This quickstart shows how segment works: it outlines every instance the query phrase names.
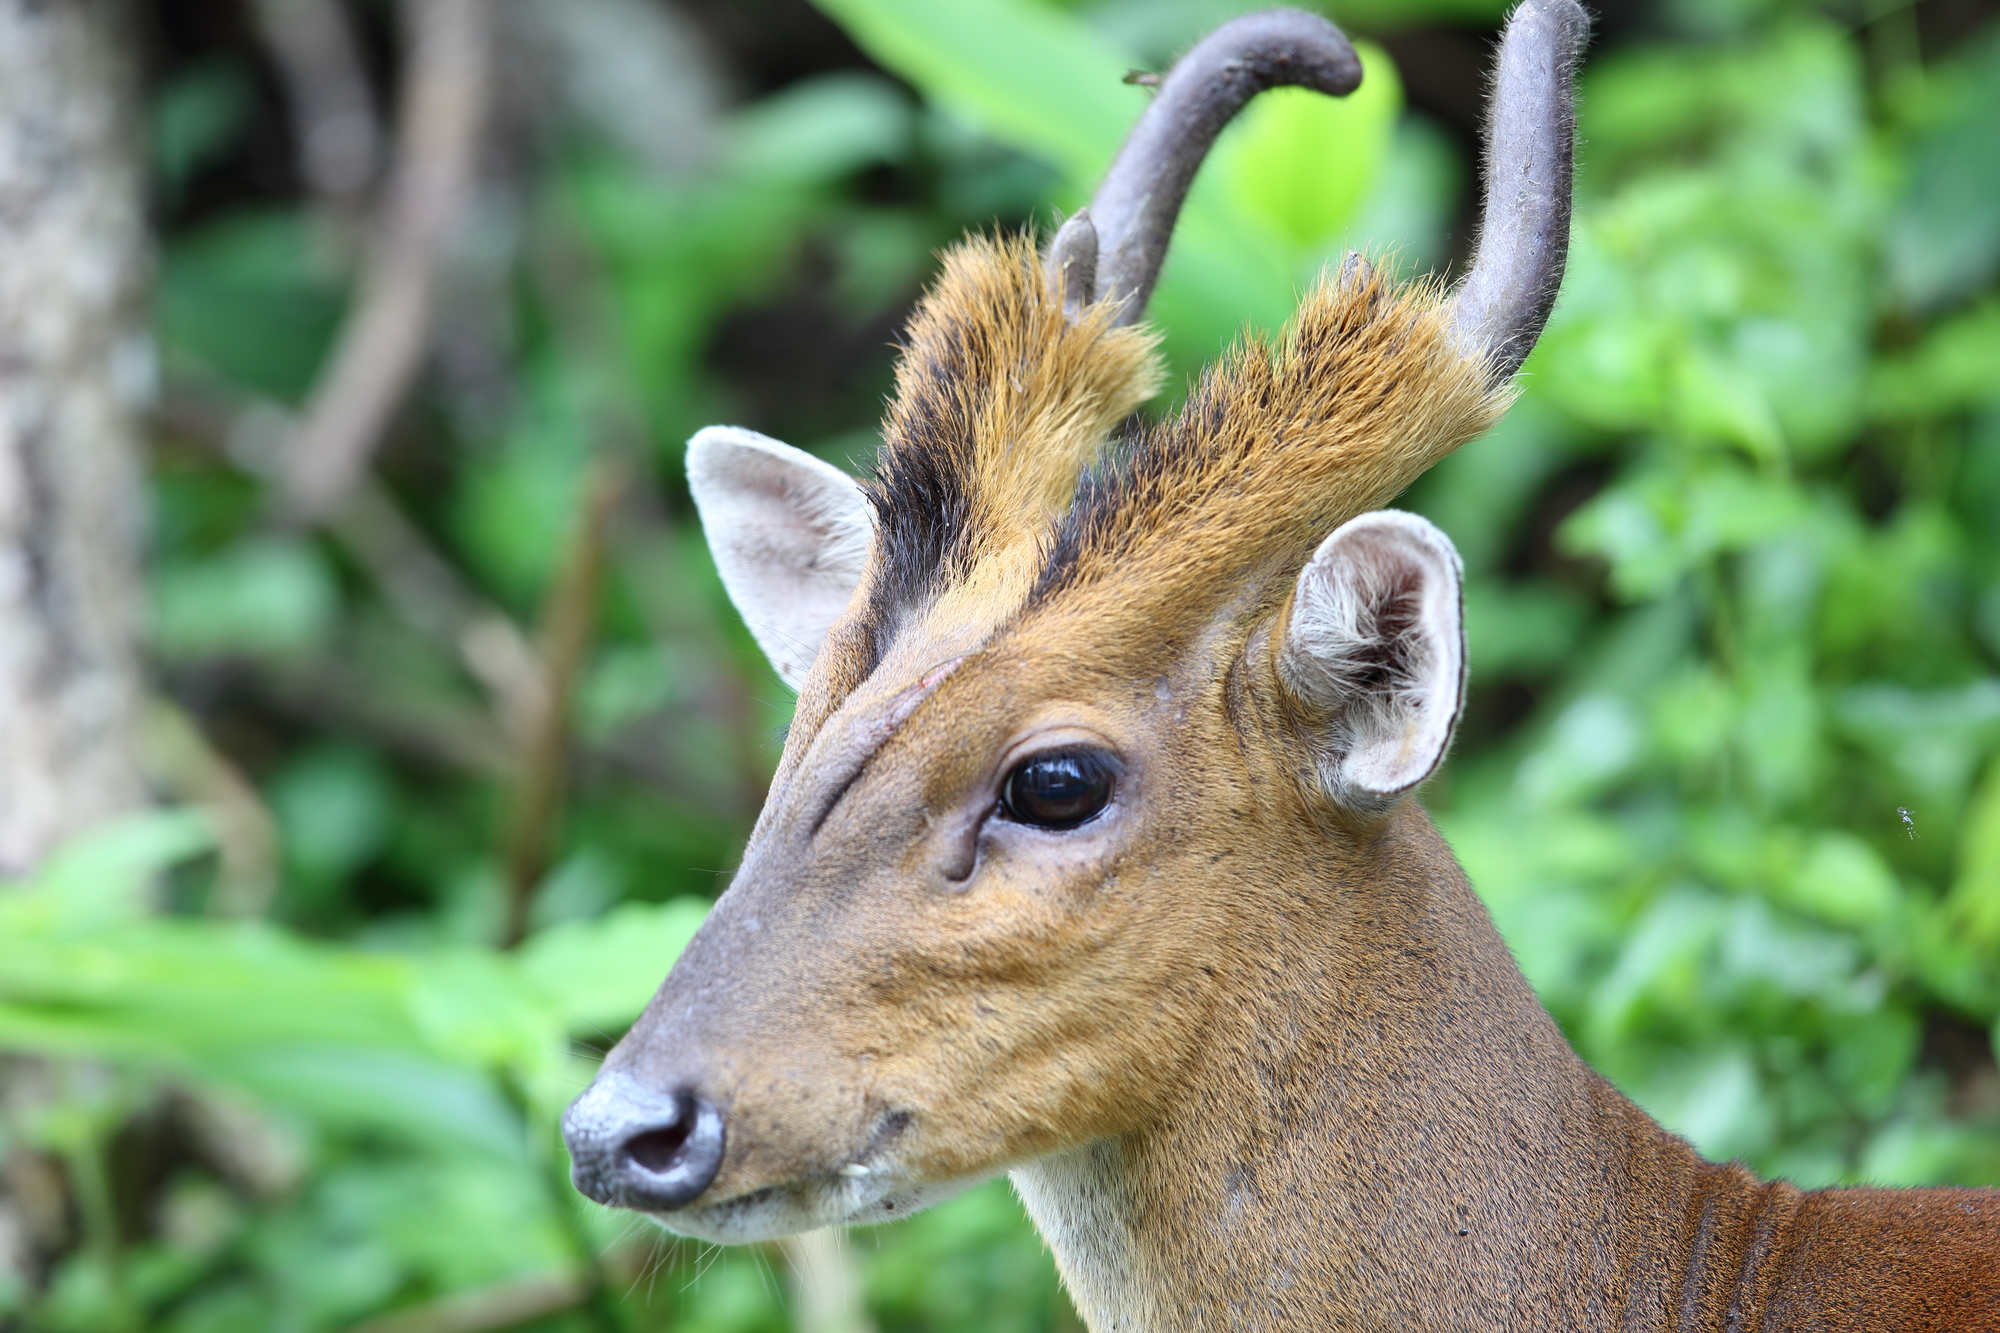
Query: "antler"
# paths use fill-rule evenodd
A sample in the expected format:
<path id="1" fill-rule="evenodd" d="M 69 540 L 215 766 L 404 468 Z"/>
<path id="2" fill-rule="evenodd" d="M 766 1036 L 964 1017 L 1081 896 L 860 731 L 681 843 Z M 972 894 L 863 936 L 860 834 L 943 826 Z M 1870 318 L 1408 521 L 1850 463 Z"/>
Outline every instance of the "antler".
<path id="1" fill-rule="evenodd" d="M 1342 97 L 1359 86 L 1362 66 L 1346 38 L 1324 18 L 1294 10 L 1274 10 L 1238 18 L 1214 32 L 1177 63 L 1120 151 L 1091 203 L 1064 223 L 1049 246 L 1047 278 L 1073 321 L 1093 299 L 1122 302 L 1116 324 L 1135 323 L 1145 310 L 1191 179 L 1221 130 L 1254 95 L 1272 87 L 1297 84 Z M 1481 235 L 1474 266 L 1450 300 L 1450 320 L 1467 355 L 1487 360 L 1495 384 L 1513 375 L 1531 351 L 1551 311 L 1566 263 L 1575 132 L 1574 73 L 1589 31 L 1589 18 L 1576 0 L 1526 0 L 1510 19 L 1501 45 L 1491 100 Z"/>
<path id="2" fill-rule="evenodd" d="M 1575 0 L 1525 0 L 1510 19 L 1500 49 L 1489 112 L 1486 187 L 1481 235 L 1473 268 L 1450 300 L 1450 318 L 1464 352 L 1488 360 L 1492 384 L 1502 382 L 1518 369 L 1534 346 L 1554 304 L 1565 267 L 1569 233 L 1575 123 L 1574 72 L 1588 35 L 1589 17 Z"/>
<path id="3" fill-rule="evenodd" d="M 1049 281 L 1073 319 L 1094 299 L 1121 302 L 1115 324 L 1136 323 L 1145 309 L 1192 178 L 1220 131 L 1254 95 L 1273 87 L 1298 84 L 1338 97 L 1354 91 L 1363 76 L 1359 59 L 1342 32 L 1324 18 L 1296 10 L 1278 9 L 1241 17 L 1217 29 L 1176 64 L 1121 149 L 1090 204 L 1067 221 L 1051 243 L 1048 259 Z"/>

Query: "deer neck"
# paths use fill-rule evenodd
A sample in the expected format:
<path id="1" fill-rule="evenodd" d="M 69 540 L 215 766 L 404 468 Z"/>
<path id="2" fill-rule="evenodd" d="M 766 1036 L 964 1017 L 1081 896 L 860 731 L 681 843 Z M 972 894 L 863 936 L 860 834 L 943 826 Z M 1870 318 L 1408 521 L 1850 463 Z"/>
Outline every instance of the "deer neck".
<path id="1" fill-rule="evenodd" d="M 1244 987 L 1215 1012 L 1214 1039 L 1153 1123 L 1018 1168 L 1013 1178 L 1093 1333 L 1181 1333 L 1195 1329 L 1663 1327 L 1686 1282 L 1691 1221 L 1708 1195 L 1762 1190 L 1743 1172 L 1710 1167 L 1580 1062 L 1533 994 L 1434 828 L 1412 804 L 1339 883 L 1285 885 L 1288 900 L 1334 904 L 1314 922 L 1292 917 L 1246 945 Z"/>

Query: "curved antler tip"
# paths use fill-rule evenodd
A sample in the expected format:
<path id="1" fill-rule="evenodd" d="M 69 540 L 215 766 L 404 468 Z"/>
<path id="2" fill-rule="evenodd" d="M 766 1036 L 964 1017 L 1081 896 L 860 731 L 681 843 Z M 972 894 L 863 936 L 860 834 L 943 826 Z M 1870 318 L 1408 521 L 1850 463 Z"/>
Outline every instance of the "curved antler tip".
<path id="1" fill-rule="evenodd" d="M 1337 97 L 1350 93 L 1361 83 L 1362 65 L 1351 44 L 1336 26 L 1322 16 L 1297 9 L 1273 9 L 1239 17 L 1219 27 L 1187 53 L 1161 81 L 1159 91 L 1110 168 L 1091 205 L 1101 239 L 1101 257 L 1095 287 L 1099 299 L 1121 302 L 1116 323 L 1128 324 L 1140 319 L 1159 272 L 1176 218 L 1196 168 L 1222 128 L 1254 95 L 1277 86 L 1303 86 Z"/>
<path id="2" fill-rule="evenodd" d="M 1282 85 L 1305 86 L 1332 96 L 1347 96 L 1359 86 L 1364 72 L 1358 55 L 1339 28 L 1320 14 L 1292 8 L 1275 8 L 1242 16 L 1219 27 L 1189 55 L 1189 59 L 1211 47 L 1241 53 L 1237 62 L 1263 88 Z"/>

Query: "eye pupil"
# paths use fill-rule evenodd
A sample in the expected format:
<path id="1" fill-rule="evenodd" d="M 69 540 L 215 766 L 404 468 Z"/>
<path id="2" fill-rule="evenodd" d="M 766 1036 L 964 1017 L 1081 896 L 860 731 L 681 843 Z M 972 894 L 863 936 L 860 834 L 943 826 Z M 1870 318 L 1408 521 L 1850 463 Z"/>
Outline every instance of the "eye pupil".
<path id="1" fill-rule="evenodd" d="M 1005 814 L 1016 822 L 1050 828 L 1072 828 L 1094 818 L 1108 804 L 1113 786 L 1113 770 L 1104 756 L 1091 751 L 1073 751 L 1032 757 L 1013 769 L 1002 786 L 1001 803 Z"/>

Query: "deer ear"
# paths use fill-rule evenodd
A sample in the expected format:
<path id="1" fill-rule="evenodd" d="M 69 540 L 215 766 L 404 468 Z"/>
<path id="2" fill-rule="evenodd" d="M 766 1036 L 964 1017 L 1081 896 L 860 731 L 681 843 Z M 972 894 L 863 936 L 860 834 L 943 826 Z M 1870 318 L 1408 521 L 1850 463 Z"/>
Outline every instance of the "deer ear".
<path id="1" fill-rule="evenodd" d="M 1344 807 L 1382 811 L 1432 773 L 1443 758 L 1463 702 L 1465 672 L 1460 559 L 1448 537 L 1431 523 L 1413 514 L 1388 510 L 1359 515 L 1333 532 L 1319 547 L 1298 577 L 1279 648 L 1279 677 L 1310 717 L 1320 778 L 1327 795 Z"/>
<path id="2" fill-rule="evenodd" d="M 846 607 L 864 575 L 872 551 L 873 529 L 868 503 L 856 479 L 807 453 L 744 428 L 711 426 L 691 437 L 687 459 L 690 489 L 724 587 L 779 676 L 795 690 L 801 686 L 831 627 Z"/>

